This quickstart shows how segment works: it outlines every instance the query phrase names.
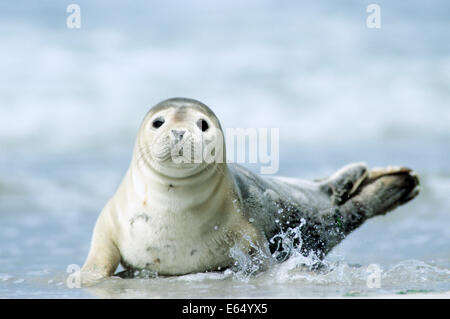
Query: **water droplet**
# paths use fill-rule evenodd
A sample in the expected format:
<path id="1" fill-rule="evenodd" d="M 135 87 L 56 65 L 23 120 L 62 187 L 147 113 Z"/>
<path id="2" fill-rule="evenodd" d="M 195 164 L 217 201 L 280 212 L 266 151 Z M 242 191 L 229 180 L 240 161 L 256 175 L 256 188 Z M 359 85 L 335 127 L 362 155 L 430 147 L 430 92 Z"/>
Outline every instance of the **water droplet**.
<path id="1" fill-rule="evenodd" d="M 217 224 L 215 227 L 214 225 L 214 230 L 218 230 L 219 226 Z"/>
<path id="2" fill-rule="evenodd" d="M 252 223 L 254 222 L 254 218 L 249 218 L 249 222 Z"/>
<path id="3" fill-rule="evenodd" d="M 275 219 L 275 222 L 278 223 L 280 222 L 279 219 Z"/>
<path id="4" fill-rule="evenodd" d="M 277 213 L 279 214 L 283 213 L 284 209 L 283 211 L 283 208 L 279 208 L 281 209 L 278 209 Z"/>

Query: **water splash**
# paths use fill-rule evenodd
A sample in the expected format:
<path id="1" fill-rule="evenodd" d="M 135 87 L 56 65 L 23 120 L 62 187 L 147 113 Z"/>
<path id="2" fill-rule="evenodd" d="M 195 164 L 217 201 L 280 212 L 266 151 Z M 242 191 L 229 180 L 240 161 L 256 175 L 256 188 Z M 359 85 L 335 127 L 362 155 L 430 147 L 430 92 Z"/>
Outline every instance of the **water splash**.
<path id="1" fill-rule="evenodd" d="M 235 261 L 231 268 L 225 271 L 227 274 L 232 274 L 234 278 L 240 281 L 247 282 L 249 281 L 251 277 L 259 275 L 271 264 L 271 256 L 268 256 L 264 250 L 253 242 L 249 236 L 244 234 L 240 242 L 236 243 L 230 250 L 229 255 Z M 248 247 L 249 245 L 251 252 L 250 254 L 241 247 Z"/>
<path id="2" fill-rule="evenodd" d="M 281 262 L 287 263 L 289 269 L 294 268 L 298 268 L 310 270 L 317 270 L 324 268 L 325 264 L 311 251 L 306 257 L 302 251 L 302 242 L 301 230 L 306 222 L 303 218 L 297 227 L 289 228 L 275 235 L 269 242 L 273 244 L 277 244 L 277 248 L 270 256 L 260 247 L 255 244 L 247 235 L 243 235 L 243 240 L 251 247 L 252 253 L 250 254 L 241 248 L 247 246 L 240 243 L 235 244 L 230 250 L 230 256 L 234 261 L 233 266 L 226 271 L 232 274 L 233 278 L 241 281 L 248 282 L 252 277 L 263 274 L 262 272 L 270 269 Z"/>

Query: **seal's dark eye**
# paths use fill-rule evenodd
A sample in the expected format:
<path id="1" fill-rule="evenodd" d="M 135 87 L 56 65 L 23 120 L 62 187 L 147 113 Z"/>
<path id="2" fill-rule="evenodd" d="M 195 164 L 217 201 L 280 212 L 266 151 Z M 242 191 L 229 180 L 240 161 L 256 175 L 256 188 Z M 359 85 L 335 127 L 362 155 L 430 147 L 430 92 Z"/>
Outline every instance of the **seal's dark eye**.
<path id="1" fill-rule="evenodd" d="M 154 120 L 152 124 L 152 125 L 154 128 L 158 128 L 162 126 L 164 123 L 164 119 L 162 118 L 158 118 Z"/>
<path id="2" fill-rule="evenodd" d="M 209 126 L 207 122 L 205 120 L 201 119 L 197 121 L 197 126 L 204 132 L 208 130 Z"/>

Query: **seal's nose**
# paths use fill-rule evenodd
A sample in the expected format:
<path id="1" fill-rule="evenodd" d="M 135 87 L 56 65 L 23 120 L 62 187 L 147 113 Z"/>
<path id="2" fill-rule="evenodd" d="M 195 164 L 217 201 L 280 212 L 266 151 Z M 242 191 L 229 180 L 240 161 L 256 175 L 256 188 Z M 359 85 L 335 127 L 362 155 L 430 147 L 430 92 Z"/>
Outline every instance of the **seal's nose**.
<path id="1" fill-rule="evenodd" d="M 176 141 L 177 142 L 181 141 L 186 131 L 187 130 L 180 130 L 172 129 L 171 131 Z"/>

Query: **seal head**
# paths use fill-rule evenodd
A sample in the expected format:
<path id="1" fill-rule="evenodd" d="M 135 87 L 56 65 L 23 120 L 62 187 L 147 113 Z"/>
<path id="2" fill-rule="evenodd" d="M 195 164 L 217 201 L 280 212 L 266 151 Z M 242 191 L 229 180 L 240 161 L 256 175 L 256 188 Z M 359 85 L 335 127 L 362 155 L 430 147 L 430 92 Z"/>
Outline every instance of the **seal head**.
<path id="1" fill-rule="evenodd" d="M 194 99 L 180 98 L 172 98 L 161 102 L 149 110 L 142 123 L 137 139 L 134 154 L 136 155 L 134 159 L 140 166 L 144 165 L 154 171 L 172 178 L 188 177 L 197 174 L 218 160 L 223 159 L 224 153 L 224 139 L 220 123 L 215 114 L 204 104 Z"/>

